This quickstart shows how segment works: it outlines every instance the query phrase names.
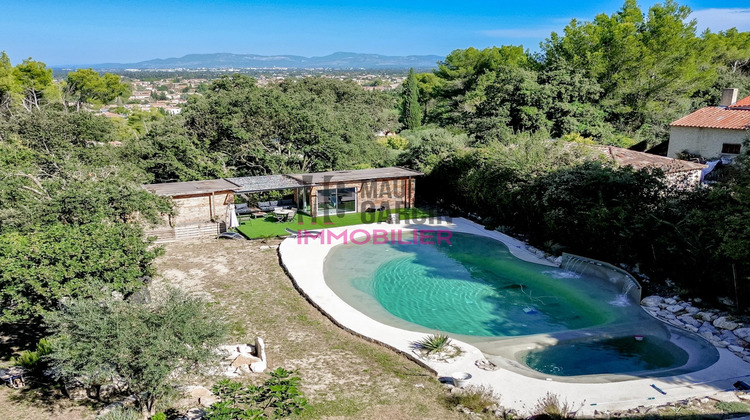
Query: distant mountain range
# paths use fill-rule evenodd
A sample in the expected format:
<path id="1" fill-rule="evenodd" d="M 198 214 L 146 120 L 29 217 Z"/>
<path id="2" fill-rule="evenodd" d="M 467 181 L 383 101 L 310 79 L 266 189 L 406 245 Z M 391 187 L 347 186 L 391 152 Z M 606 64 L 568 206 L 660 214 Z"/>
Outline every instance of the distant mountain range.
<path id="1" fill-rule="evenodd" d="M 326 56 L 318 57 L 307 57 L 291 55 L 281 55 L 267 56 L 252 54 L 215 53 L 211 54 L 192 54 L 177 58 L 156 59 L 133 63 L 109 63 L 75 66 L 59 66 L 67 68 L 122 69 L 223 69 L 229 68 L 244 69 L 250 68 L 259 69 L 287 68 L 298 69 L 314 69 L 319 68 L 340 70 L 355 69 L 407 69 L 411 67 L 418 69 L 428 69 L 436 67 L 436 63 L 445 57 L 432 55 L 387 56 L 383 55 L 343 52 L 338 52 Z"/>

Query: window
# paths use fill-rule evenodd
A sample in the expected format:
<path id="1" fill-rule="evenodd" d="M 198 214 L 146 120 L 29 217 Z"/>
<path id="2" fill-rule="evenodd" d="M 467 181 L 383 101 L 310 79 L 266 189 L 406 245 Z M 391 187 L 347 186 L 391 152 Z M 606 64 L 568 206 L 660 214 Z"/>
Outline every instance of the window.
<path id="1" fill-rule="evenodd" d="M 322 213 L 343 212 L 356 212 L 356 192 L 355 188 L 339 188 L 337 189 L 330 189 L 318 190 L 317 194 L 318 200 L 318 211 Z"/>
<path id="2" fill-rule="evenodd" d="M 739 154 L 741 149 L 741 144 L 723 143 L 722 146 L 722 153 L 731 154 Z"/>

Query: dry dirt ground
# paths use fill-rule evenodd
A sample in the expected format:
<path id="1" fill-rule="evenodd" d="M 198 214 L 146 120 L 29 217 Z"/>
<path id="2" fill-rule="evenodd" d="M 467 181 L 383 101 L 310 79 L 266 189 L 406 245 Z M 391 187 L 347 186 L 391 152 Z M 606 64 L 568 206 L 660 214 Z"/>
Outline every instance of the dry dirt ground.
<path id="1" fill-rule="evenodd" d="M 357 337 L 339 328 L 307 302 L 297 291 L 279 264 L 277 250 L 268 246 L 280 244 L 278 240 L 260 241 L 213 241 L 169 244 L 157 263 L 160 276 L 153 284 L 157 287 L 163 282 L 204 297 L 214 303 L 217 309 L 231 324 L 231 343 L 252 343 L 258 335 L 266 342 L 269 368 L 282 367 L 296 370 L 302 379 L 302 388 L 311 405 L 302 417 L 321 418 L 364 418 L 371 419 L 456 418 L 458 414 L 445 406 L 443 386 L 428 372 L 403 356 L 381 346 Z"/>

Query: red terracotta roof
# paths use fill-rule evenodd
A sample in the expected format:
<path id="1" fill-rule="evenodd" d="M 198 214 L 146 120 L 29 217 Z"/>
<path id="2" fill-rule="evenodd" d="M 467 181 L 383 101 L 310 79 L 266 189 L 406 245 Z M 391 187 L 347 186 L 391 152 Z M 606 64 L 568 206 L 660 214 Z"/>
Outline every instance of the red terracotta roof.
<path id="1" fill-rule="evenodd" d="M 742 130 L 750 127 L 750 110 L 742 109 L 731 109 L 720 107 L 704 107 L 690 114 L 671 123 L 670 126 L 711 128 L 722 129 L 731 129 Z"/>
<path id="2" fill-rule="evenodd" d="M 730 106 L 730 108 L 745 107 L 750 107 L 750 96 L 748 96 L 738 101 L 734 104 Z"/>

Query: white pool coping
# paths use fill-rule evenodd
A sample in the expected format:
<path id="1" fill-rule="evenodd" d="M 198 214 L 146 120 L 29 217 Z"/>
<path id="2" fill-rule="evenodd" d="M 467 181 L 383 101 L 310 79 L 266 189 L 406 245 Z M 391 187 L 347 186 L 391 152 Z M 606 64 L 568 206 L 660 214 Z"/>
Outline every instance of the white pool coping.
<path id="1" fill-rule="evenodd" d="M 727 349 L 718 349 L 720 356 L 717 362 L 703 370 L 676 376 L 653 378 L 643 378 L 607 383 L 582 383 L 560 382 L 553 377 L 542 380 L 507 370 L 485 371 L 475 366 L 474 361 L 486 359 L 481 351 L 468 343 L 453 340 L 465 353 L 451 363 L 433 362 L 417 359 L 410 344 L 425 337 L 425 333 L 396 328 L 371 319 L 346 303 L 327 286 L 323 274 L 324 261 L 330 249 L 344 242 L 339 240 L 321 244 L 321 240 L 289 238 L 281 243 L 279 251 L 283 265 L 299 290 L 320 310 L 340 326 L 354 333 L 379 342 L 406 355 L 431 369 L 440 377 L 449 377 L 454 372 L 465 371 L 472 375 L 471 384 L 491 386 L 501 397 L 501 406 L 529 414 L 537 402 L 549 392 L 558 394 L 563 401 L 567 400 L 580 415 L 591 415 L 594 411 L 621 410 L 645 406 L 661 405 L 691 397 L 702 397 L 733 389 L 733 382 L 750 379 L 750 366 Z M 454 218 L 449 221 L 439 220 L 421 224 L 412 224 L 402 221 L 400 225 L 377 223 L 327 229 L 337 236 L 348 231 L 347 237 L 356 230 L 356 236 L 370 234 L 377 229 L 391 230 L 436 229 L 467 233 L 493 238 L 506 244 L 513 255 L 526 261 L 553 266 L 556 265 L 528 251 L 524 243 L 496 231 L 485 230 L 482 226 L 462 218 Z M 665 396 L 652 388 L 652 384 L 665 391 Z"/>

